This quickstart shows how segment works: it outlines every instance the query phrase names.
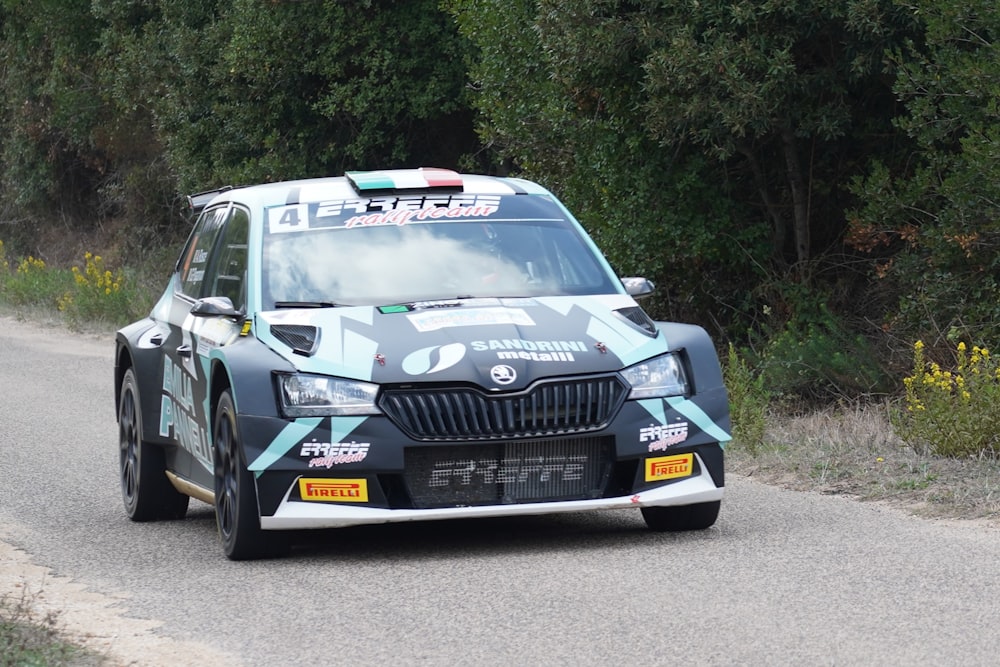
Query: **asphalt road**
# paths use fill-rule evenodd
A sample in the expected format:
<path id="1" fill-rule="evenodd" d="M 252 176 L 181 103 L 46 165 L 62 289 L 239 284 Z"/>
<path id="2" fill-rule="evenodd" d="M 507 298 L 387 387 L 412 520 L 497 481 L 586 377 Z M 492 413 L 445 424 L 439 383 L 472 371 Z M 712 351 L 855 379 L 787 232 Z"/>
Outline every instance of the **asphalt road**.
<path id="1" fill-rule="evenodd" d="M 109 598 L 125 619 L 154 623 L 157 639 L 213 648 L 223 657 L 208 662 L 250 666 L 307 664 L 444 665 L 994 665 L 1000 663 L 998 620 L 1000 529 L 981 525 L 921 520 L 882 506 L 770 488 L 731 474 L 719 522 L 709 531 L 678 535 L 647 533 L 638 511 L 367 527 L 306 535 L 288 559 L 238 564 L 225 560 L 218 545 L 210 506 L 194 501 L 186 521 L 137 525 L 126 520 L 119 495 L 112 381 L 112 342 L 0 319 L 0 537 L 52 573 Z M 150 654 L 135 665 L 178 664 L 182 651 L 172 660 Z"/>

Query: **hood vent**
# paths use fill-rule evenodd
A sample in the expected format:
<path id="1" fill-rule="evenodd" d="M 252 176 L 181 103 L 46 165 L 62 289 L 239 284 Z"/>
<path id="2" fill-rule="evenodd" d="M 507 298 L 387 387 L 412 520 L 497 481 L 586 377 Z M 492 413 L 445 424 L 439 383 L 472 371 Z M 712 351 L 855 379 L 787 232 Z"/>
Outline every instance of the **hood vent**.
<path id="1" fill-rule="evenodd" d="M 309 325 L 301 325 L 282 324 L 278 325 L 271 325 L 270 329 L 272 336 L 292 349 L 294 353 L 304 356 L 312 356 L 316 351 L 319 341 L 319 331 L 317 327 Z"/>
<path id="2" fill-rule="evenodd" d="M 616 310 L 615 313 L 637 328 L 644 333 L 652 337 L 656 337 L 658 330 L 655 324 L 644 311 L 641 307 L 635 306 Z"/>

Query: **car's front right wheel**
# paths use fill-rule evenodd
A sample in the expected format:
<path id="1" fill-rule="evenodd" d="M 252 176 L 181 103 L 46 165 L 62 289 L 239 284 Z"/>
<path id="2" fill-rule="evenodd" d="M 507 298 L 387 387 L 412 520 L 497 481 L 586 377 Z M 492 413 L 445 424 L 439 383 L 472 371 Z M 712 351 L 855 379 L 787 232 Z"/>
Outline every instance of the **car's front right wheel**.
<path id="1" fill-rule="evenodd" d="M 255 483 L 252 474 L 243 462 L 235 406 L 230 391 L 222 391 L 217 404 L 214 422 L 214 464 L 215 510 L 219 534 L 226 557 L 232 560 L 248 560 L 278 555 L 283 551 L 284 540 L 274 535 L 270 540 L 260 525 Z"/>
<path id="2" fill-rule="evenodd" d="M 707 529 L 716 522 L 721 506 L 721 501 L 709 502 L 678 506 L 646 507 L 641 508 L 642 515 L 647 525 L 651 530 L 663 532 L 674 532 Z"/>

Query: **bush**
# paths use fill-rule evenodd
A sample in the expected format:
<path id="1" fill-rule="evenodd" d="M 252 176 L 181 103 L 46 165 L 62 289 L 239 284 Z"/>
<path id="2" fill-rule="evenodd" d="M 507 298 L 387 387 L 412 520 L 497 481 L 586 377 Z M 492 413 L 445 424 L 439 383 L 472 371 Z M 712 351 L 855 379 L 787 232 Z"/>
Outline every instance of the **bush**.
<path id="1" fill-rule="evenodd" d="M 134 318 L 137 295 L 131 281 L 127 280 L 125 272 L 120 268 L 113 272 L 105 267 L 105 262 L 101 256 L 87 252 L 84 256 L 84 268 L 72 267 L 73 289 L 66 291 L 58 301 L 58 307 L 72 324 L 79 325 L 89 321 L 109 320 L 116 323 L 125 322 Z"/>
<path id="2" fill-rule="evenodd" d="M 22 259 L 13 266 L 3 253 L 2 245 L 0 247 L 0 254 L 3 277 L 0 281 L 0 294 L 6 302 L 16 306 L 36 305 L 46 307 L 57 307 L 59 296 L 64 293 L 71 279 L 68 271 L 49 268 L 44 260 L 31 255 Z"/>
<path id="3" fill-rule="evenodd" d="M 133 272 L 120 268 L 113 271 L 106 267 L 102 257 L 88 252 L 84 254 L 84 266 L 70 269 L 52 268 L 44 261 L 31 255 L 15 263 L 7 259 L 5 245 L 0 240 L 0 300 L 13 306 L 33 306 L 60 311 L 70 325 L 77 327 L 99 322 L 121 325 L 137 319 L 148 312 L 153 300 L 149 290 L 141 286 L 139 280 L 132 278 Z"/>
<path id="4" fill-rule="evenodd" d="M 771 399 L 770 391 L 765 387 L 763 375 L 755 374 L 743 358 L 739 357 L 734 346 L 730 343 L 724 371 L 724 380 L 728 393 L 734 443 L 745 447 L 751 454 L 755 454 L 763 444 L 766 426 L 766 417 Z"/>
<path id="5" fill-rule="evenodd" d="M 973 346 L 971 356 L 964 341 L 956 346 L 955 371 L 943 370 L 938 363 L 926 360 L 923 341 L 914 343 L 914 359 L 913 374 L 903 380 L 905 390 L 904 409 L 894 413 L 893 424 L 901 438 L 912 446 L 941 456 L 954 457 L 967 457 L 996 456 L 1000 451 L 1000 436 L 996 428 L 996 416 L 1000 401 L 1000 364 L 991 357 L 988 348 Z"/>
<path id="6" fill-rule="evenodd" d="M 832 398 L 853 399 L 880 391 L 885 383 L 885 375 L 869 341 L 862 335 L 852 330 L 848 323 L 827 306 L 828 298 L 825 294 L 794 286 L 787 287 L 776 297 L 784 316 L 758 336 L 762 341 L 756 363 L 769 390 L 774 394 L 793 399 L 820 400 Z"/>

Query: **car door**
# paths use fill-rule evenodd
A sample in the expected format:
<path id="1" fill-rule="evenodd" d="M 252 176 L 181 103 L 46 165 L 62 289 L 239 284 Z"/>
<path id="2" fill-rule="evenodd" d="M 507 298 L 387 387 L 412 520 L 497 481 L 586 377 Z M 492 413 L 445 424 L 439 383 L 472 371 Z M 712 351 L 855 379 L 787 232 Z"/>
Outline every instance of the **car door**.
<path id="1" fill-rule="evenodd" d="M 199 356 L 199 333 L 204 325 L 204 319 L 192 313 L 195 304 L 216 288 L 213 270 L 217 263 L 217 253 L 231 206 L 226 204 L 204 210 L 199 217 L 185 247 L 178 266 L 179 275 L 167 321 L 168 335 L 162 346 L 164 359 L 163 376 L 164 399 L 160 417 L 160 434 L 177 445 L 176 456 L 173 466 L 177 474 L 192 481 L 204 483 L 206 479 L 205 470 L 211 470 L 212 463 L 208 400 L 209 382 L 206 365 Z"/>

